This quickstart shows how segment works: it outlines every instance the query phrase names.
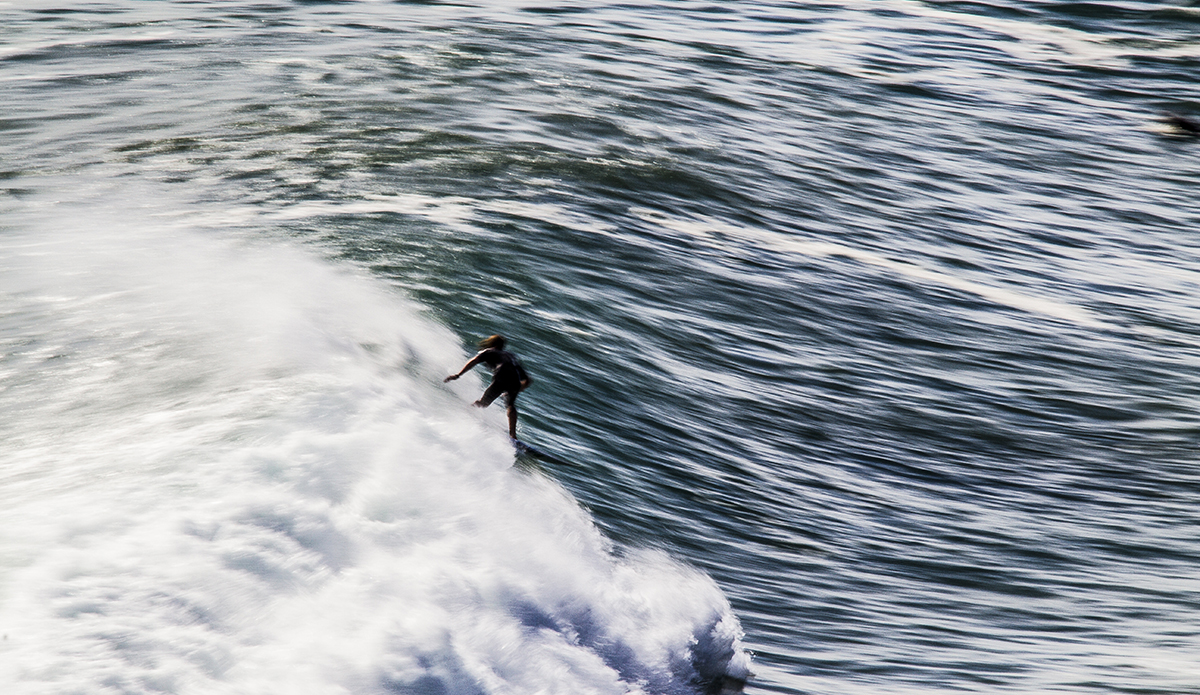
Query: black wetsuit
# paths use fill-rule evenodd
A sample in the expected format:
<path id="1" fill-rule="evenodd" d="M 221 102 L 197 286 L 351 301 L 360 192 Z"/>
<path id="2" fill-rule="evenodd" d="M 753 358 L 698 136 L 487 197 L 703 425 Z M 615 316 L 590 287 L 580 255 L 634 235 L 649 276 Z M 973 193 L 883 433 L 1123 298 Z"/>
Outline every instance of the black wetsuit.
<path id="1" fill-rule="evenodd" d="M 479 400 L 479 405 L 486 407 L 502 394 L 506 395 L 506 405 L 512 405 L 522 388 L 522 382 L 527 380 L 528 376 L 517 357 L 508 351 L 496 348 L 489 348 L 480 352 L 477 356 L 481 362 L 493 371 L 493 380 Z"/>

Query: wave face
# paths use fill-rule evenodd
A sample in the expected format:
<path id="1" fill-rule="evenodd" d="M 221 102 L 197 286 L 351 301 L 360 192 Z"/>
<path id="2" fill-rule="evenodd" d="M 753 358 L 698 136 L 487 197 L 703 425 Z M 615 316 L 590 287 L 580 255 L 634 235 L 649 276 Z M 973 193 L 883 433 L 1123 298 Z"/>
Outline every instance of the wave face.
<path id="1" fill-rule="evenodd" d="M 8 693 L 688 693 L 734 685 L 748 675 L 738 622 L 712 580 L 656 551 L 617 549 L 571 496 L 542 472 L 514 469 L 499 412 L 475 413 L 466 405 L 478 382 L 447 389 L 439 381 L 465 359 L 458 340 L 373 280 L 294 248 L 190 231 L 177 224 L 142 223 L 75 210 L 66 218 L 88 220 L 88 227 L 46 217 L 3 239 L 0 332 L 3 358 L 0 550 L 3 593 L 0 681 Z"/>

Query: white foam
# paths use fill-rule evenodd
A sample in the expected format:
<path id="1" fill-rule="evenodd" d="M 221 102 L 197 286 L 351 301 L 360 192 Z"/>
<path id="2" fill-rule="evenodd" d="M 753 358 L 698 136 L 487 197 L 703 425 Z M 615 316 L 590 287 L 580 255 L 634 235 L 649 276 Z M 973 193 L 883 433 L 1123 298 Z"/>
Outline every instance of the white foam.
<path id="1" fill-rule="evenodd" d="M 728 224 L 719 220 L 706 218 L 691 219 L 672 217 L 647 209 L 636 209 L 633 213 L 654 224 L 696 237 L 710 237 L 718 233 L 734 239 L 782 253 L 814 257 L 840 257 L 884 269 L 895 274 L 932 285 L 950 288 L 976 295 L 997 304 L 1091 328 L 1105 328 L 1109 326 L 1085 309 L 1070 303 L 965 278 L 943 269 L 934 269 L 912 261 L 892 259 L 880 254 L 844 244 L 829 242 L 791 239 L 759 229 Z"/>
<path id="2" fill-rule="evenodd" d="M 572 693 L 689 692 L 694 679 L 748 670 L 736 620 L 713 580 L 655 552 L 616 551 L 569 494 L 547 477 L 513 471 L 499 411 L 481 417 L 467 405 L 481 384 L 456 382 L 453 392 L 439 381 L 466 358 L 453 335 L 421 317 L 416 307 L 364 277 L 339 269 L 305 251 L 94 215 L 70 226 L 54 206 L 32 228 L 0 240 L 3 441 L 0 450 L 0 681 L 6 693 L 133 692 L 202 693 Z"/>
<path id="3" fill-rule="evenodd" d="M 513 200 L 476 200 L 460 196 L 431 196 L 413 193 L 399 193 L 387 195 L 370 195 L 354 201 L 324 201 L 299 204 L 273 213 L 271 218 L 281 220 L 304 219 L 327 215 L 392 213 L 423 217 L 447 228 L 470 233 L 479 233 L 478 224 L 487 213 L 510 215 L 551 224 L 574 230 L 609 235 L 615 230 L 613 225 L 554 203 Z"/>

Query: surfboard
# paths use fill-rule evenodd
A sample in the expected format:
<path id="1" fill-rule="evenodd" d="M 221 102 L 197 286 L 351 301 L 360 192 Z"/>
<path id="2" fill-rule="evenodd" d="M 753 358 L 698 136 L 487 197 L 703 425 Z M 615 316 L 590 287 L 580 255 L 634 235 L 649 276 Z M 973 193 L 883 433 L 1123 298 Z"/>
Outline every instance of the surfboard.
<path id="1" fill-rule="evenodd" d="M 535 446 L 518 439 L 511 439 L 517 458 L 531 459 L 548 462 L 560 465 L 570 465 L 565 462 L 555 457 Z"/>

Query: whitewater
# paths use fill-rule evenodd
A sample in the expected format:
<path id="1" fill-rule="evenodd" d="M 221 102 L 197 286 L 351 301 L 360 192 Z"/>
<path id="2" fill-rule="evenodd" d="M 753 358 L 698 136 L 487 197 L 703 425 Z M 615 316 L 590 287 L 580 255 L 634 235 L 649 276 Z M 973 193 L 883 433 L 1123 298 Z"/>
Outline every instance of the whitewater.
<path id="1" fill-rule="evenodd" d="M 481 382 L 465 379 L 452 390 L 440 383 L 467 355 L 459 341 L 406 298 L 358 270 L 282 241 L 266 242 L 191 226 L 166 211 L 110 202 L 90 208 L 49 203 L 1 241 L 3 467 L 0 471 L 0 579 L 5 599 L 0 610 L 0 679 L 7 693 L 669 693 L 737 686 L 750 672 L 736 617 L 712 580 L 659 551 L 617 546 L 599 531 L 587 511 L 544 470 L 517 467 L 498 412 L 476 413 L 468 405 Z"/>

